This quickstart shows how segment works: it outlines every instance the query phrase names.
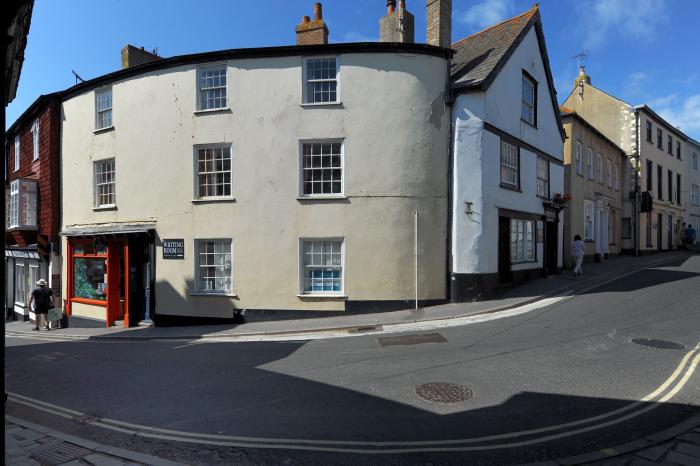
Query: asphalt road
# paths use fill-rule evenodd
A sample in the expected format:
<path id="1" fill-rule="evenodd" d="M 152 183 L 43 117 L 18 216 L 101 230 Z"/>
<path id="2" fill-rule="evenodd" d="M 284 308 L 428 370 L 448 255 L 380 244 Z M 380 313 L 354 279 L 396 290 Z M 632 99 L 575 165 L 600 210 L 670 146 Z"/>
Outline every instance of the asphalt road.
<path id="1" fill-rule="evenodd" d="M 194 464 L 519 464 L 579 454 L 624 443 L 672 426 L 700 412 L 700 370 L 694 370 L 700 351 L 692 351 L 700 342 L 700 255 L 665 268 L 647 269 L 583 294 L 525 314 L 476 324 L 405 335 L 365 335 L 352 338 L 273 343 L 53 342 L 11 339 L 6 342 L 7 391 L 48 403 L 42 410 L 12 400 L 6 407 L 10 414 L 108 444 Z M 470 389 L 472 397 L 458 403 L 429 402 L 418 395 L 417 386 L 442 381 Z M 683 348 L 662 349 L 635 344 L 634 338 L 651 338 L 677 343 Z M 78 414 L 57 410 L 49 405 L 75 410 Z"/>

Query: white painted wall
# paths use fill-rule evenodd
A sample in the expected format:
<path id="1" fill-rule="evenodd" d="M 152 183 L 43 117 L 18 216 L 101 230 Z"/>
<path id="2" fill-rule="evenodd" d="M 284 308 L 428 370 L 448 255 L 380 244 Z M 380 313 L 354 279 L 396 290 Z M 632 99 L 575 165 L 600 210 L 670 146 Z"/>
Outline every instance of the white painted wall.
<path id="1" fill-rule="evenodd" d="M 684 165 L 684 171 L 682 191 L 683 202 L 686 210 L 684 223 L 690 223 L 696 231 L 700 231 L 700 205 L 690 203 L 690 192 L 692 184 L 700 186 L 700 146 L 689 140 L 685 144 L 683 149 Z M 698 155 L 698 163 L 697 168 L 693 168 L 692 161 L 693 152 Z"/>
<path id="2" fill-rule="evenodd" d="M 373 53 L 340 55 L 340 106 L 301 107 L 302 56 L 228 60 L 228 94 L 231 112 L 196 114 L 196 67 L 192 65 L 169 68 L 125 79 L 113 85 L 113 131 L 94 135 L 94 91 L 75 96 L 63 103 L 62 153 L 63 193 L 63 227 L 121 222 L 155 222 L 158 238 L 185 238 L 185 261 L 163 260 L 160 246 L 156 249 L 157 312 L 164 314 L 231 317 L 231 308 L 333 310 L 344 309 L 344 300 L 299 300 L 298 242 L 300 237 L 345 237 L 345 292 L 351 300 L 405 300 L 414 298 L 414 211 L 419 210 L 419 299 L 436 299 L 445 297 L 446 194 L 448 125 L 443 98 L 446 63 L 443 58 L 424 55 Z M 345 200 L 298 201 L 300 139 L 345 138 Z M 193 204 L 193 145 L 220 142 L 232 142 L 234 202 Z M 195 267 L 194 244 L 195 238 L 231 238 L 233 242 L 233 284 L 237 298 L 190 296 Z M 116 195 L 118 211 L 93 211 L 92 161 L 112 157 L 116 160 Z"/>

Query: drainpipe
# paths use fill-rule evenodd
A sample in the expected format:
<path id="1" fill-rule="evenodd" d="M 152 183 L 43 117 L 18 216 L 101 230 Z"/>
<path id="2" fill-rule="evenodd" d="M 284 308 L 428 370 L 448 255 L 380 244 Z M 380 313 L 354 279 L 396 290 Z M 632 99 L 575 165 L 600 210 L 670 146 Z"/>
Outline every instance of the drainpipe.
<path id="1" fill-rule="evenodd" d="M 636 161 L 635 176 L 635 202 L 634 207 L 635 229 L 634 241 L 635 243 L 635 256 L 639 256 L 640 240 L 639 242 L 640 228 L 639 221 L 640 217 L 639 206 L 639 178 L 638 173 L 641 168 L 640 161 L 639 120 L 640 122 L 639 109 L 635 109 L 635 139 L 636 143 L 634 156 Z"/>
<path id="2" fill-rule="evenodd" d="M 447 109 L 448 139 L 447 191 L 447 214 L 446 243 L 446 270 L 445 297 L 449 303 L 457 290 L 453 289 L 456 283 L 451 274 L 452 262 L 452 249 L 453 240 L 452 236 L 453 232 L 453 196 L 454 192 L 453 185 L 454 143 L 453 139 L 454 135 L 454 129 L 452 120 L 453 104 L 454 97 L 452 93 L 451 80 L 451 58 L 447 58 L 445 98 L 445 105 Z"/>
<path id="3" fill-rule="evenodd" d="M 415 235 L 414 239 L 415 241 L 415 252 L 414 250 L 415 256 L 415 309 L 418 310 L 418 212 L 417 209 L 414 213 L 415 217 L 414 225 L 415 231 L 414 229 Z"/>

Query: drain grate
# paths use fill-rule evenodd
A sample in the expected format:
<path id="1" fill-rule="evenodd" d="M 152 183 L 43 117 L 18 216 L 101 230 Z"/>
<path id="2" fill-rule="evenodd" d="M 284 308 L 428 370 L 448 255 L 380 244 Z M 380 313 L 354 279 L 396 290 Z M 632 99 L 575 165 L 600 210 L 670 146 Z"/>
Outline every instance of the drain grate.
<path id="1" fill-rule="evenodd" d="M 685 349 L 685 346 L 679 343 L 674 342 L 655 339 L 645 338 L 635 338 L 631 340 L 634 343 L 645 346 L 661 349 Z"/>
<path id="2" fill-rule="evenodd" d="M 417 395 L 423 399 L 434 402 L 447 404 L 452 403 L 458 403 L 472 399 L 473 393 L 468 387 L 457 384 L 445 382 L 433 382 L 421 385 L 416 388 Z"/>
<path id="3" fill-rule="evenodd" d="M 380 331 L 384 328 L 380 325 L 370 325 L 366 326 L 360 326 L 353 328 L 349 330 L 349 333 L 359 333 L 376 331 Z"/>
<path id="4" fill-rule="evenodd" d="M 379 337 L 378 341 L 382 347 L 398 345 L 413 345 L 427 343 L 444 343 L 448 341 L 439 333 L 431 333 L 427 334 L 419 334 L 390 337 Z"/>
<path id="5" fill-rule="evenodd" d="M 57 466 L 82 457 L 90 453 L 90 450 L 70 443 L 62 442 L 44 449 L 32 451 L 29 456 L 37 461 L 43 466 Z"/>

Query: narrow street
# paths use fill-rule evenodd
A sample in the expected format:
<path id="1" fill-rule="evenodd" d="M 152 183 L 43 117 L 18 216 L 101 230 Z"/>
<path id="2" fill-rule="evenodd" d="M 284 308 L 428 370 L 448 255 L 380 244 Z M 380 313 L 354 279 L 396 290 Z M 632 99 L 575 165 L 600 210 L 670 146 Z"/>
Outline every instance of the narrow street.
<path id="1" fill-rule="evenodd" d="M 556 304 L 519 315 L 471 325 L 403 335 L 373 335 L 310 341 L 241 343 L 201 342 L 60 342 L 7 338 L 7 414 L 96 441 L 185 463 L 208 464 L 330 464 L 519 464 L 569 457 L 630 442 L 677 425 L 700 412 L 700 373 L 695 369 L 700 359 L 700 255 L 666 267 L 646 269 Z"/>

